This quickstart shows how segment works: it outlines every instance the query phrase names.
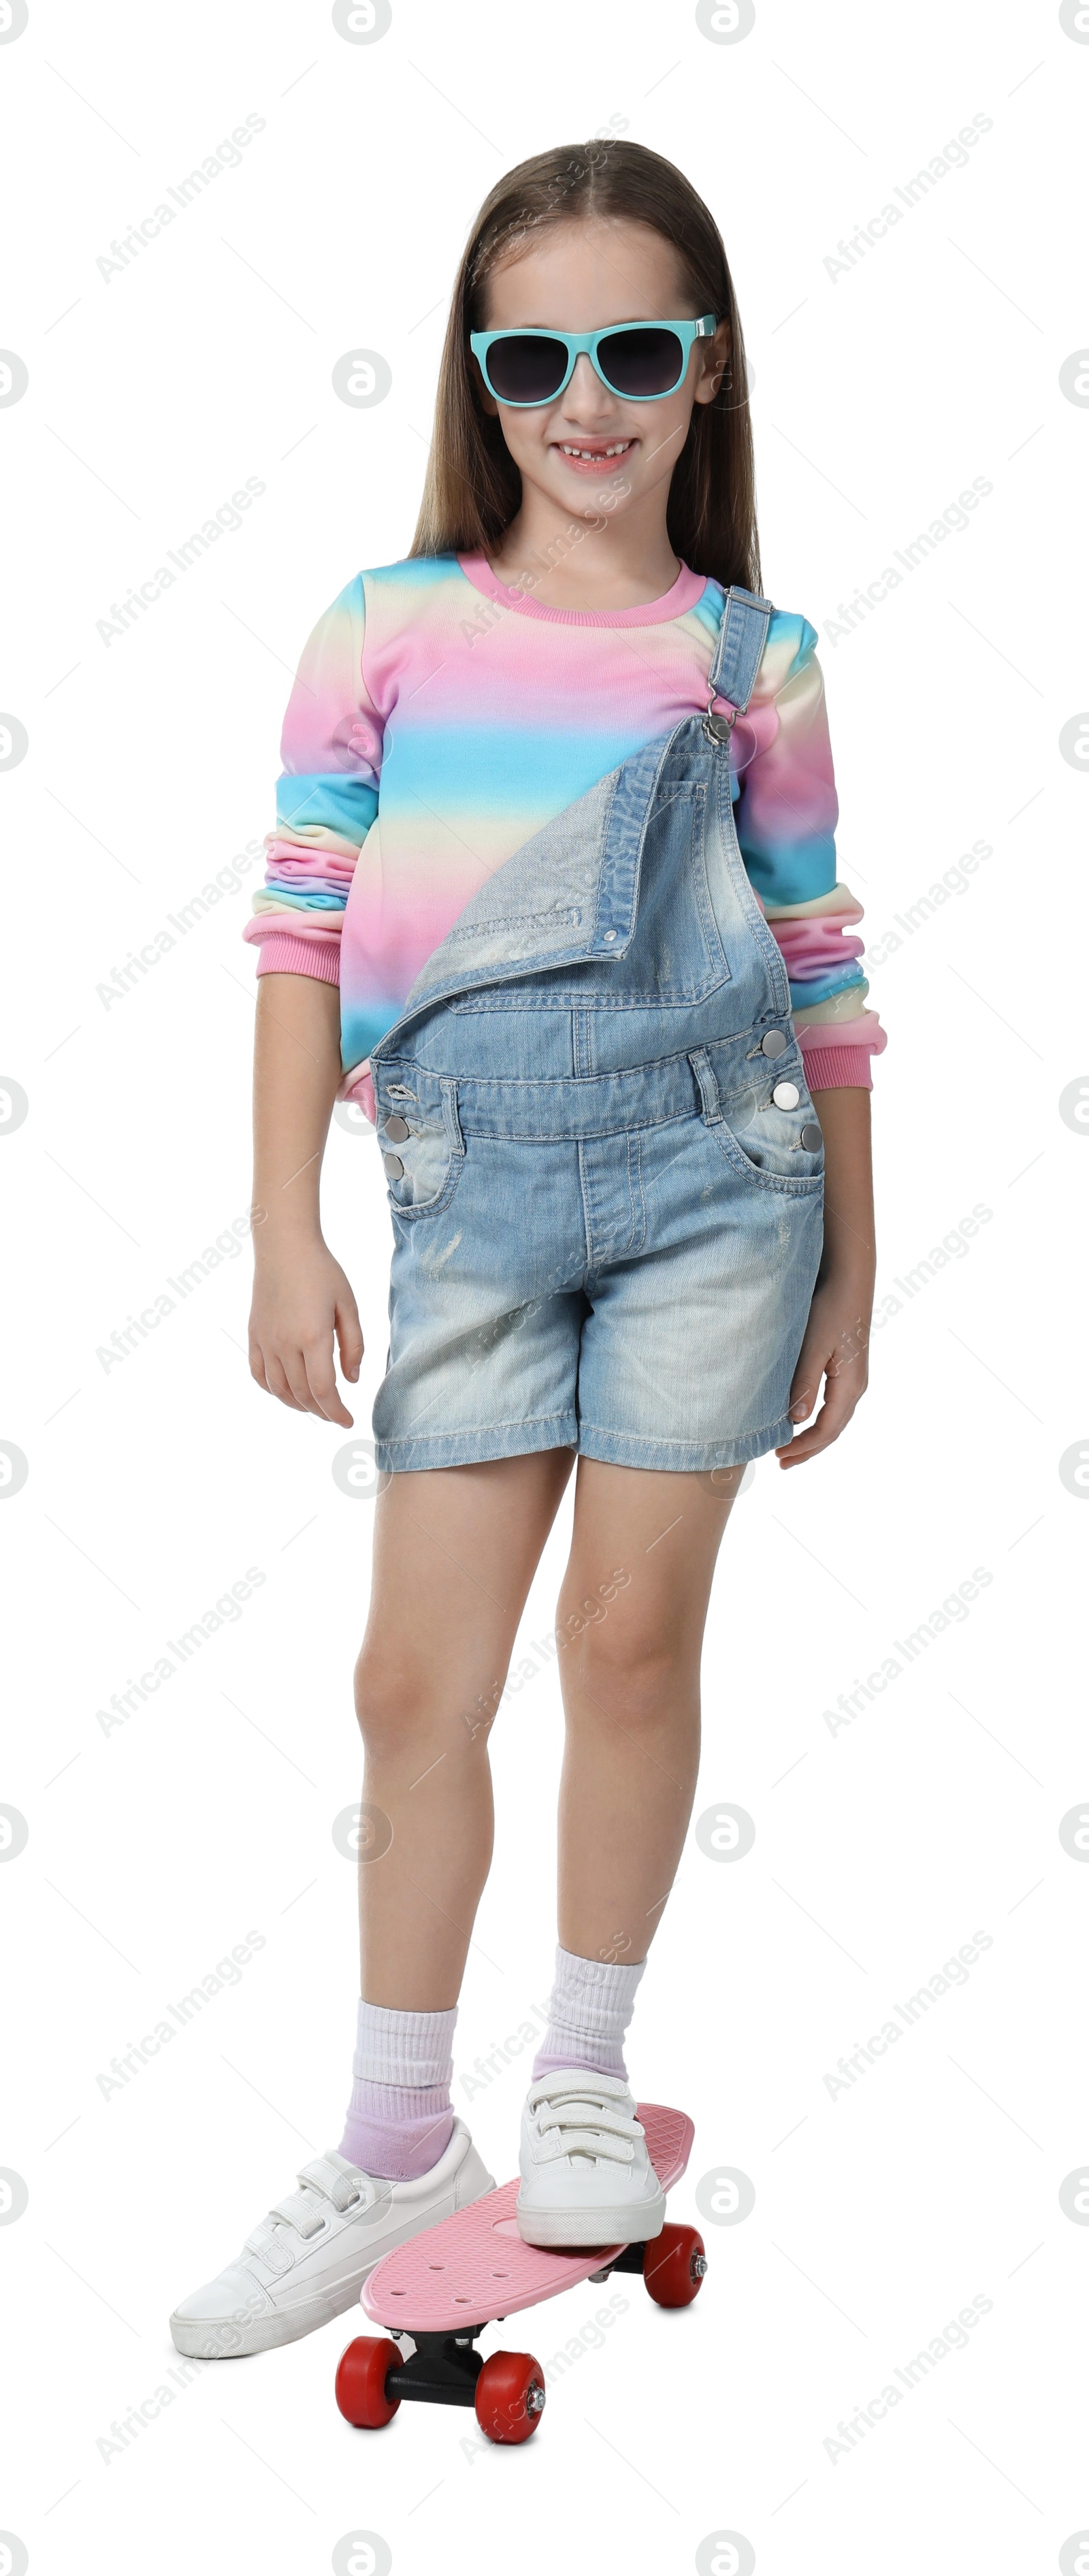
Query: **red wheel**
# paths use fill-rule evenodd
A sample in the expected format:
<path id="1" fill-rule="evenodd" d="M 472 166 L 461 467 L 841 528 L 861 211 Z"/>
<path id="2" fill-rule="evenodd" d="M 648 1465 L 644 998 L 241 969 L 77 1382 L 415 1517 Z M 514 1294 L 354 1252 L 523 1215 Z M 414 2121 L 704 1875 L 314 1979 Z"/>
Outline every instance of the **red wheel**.
<path id="1" fill-rule="evenodd" d="M 697 2295 L 707 2268 L 703 2241 L 698 2232 L 690 2226 L 666 2224 L 657 2238 L 647 2244 L 644 2265 L 644 2279 L 651 2298 L 664 2307 L 679 2307 L 689 2304 Z"/>
<path id="2" fill-rule="evenodd" d="M 386 2377 L 388 2370 L 402 2367 L 402 2355 L 391 2339 L 359 2338 L 353 2340 L 342 2354 L 335 2380 L 336 2401 L 343 2416 L 355 2427 L 373 2429 L 387 2424 L 398 2410 L 400 2399 L 386 2395 Z"/>
<path id="3" fill-rule="evenodd" d="M 539 2364 L 531 2355 L 500 2351 L 486 2358 L 475 2385 L 475 2413 L 482 2430 L 490 2440 L 501 2445 L 525 2442 L 537 2427 L 545 2401 L 544 2377 Z"/>

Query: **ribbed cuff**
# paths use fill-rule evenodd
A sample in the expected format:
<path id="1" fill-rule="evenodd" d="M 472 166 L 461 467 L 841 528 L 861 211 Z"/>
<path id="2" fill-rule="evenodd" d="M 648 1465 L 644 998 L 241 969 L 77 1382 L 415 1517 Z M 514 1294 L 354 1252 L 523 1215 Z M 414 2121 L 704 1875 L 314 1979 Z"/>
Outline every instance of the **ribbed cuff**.
<path id="1" fill-rule="evenodd" d="M 258 976 L 271 972 L 287 972 L 304 975 L 339 986 L 339 939 L 317 939 L 298 936 L 283 932 L 273 932 L 260 945 L 257 969 Z"/>
<path id="2" fill-rule="evenodd" d="M 388 2086 L 436 2087 L 449 2084 L 454 2065 L 450 2051 L 458 2007 L 426 2014 L 403 2009 L 374 2006 L 360 1997 L 357 2007 L 357 2036 L 352 2070 L 355 2081 Z"/>
<path id="3" fill-rule="evenodd" d="M 610 2018 L 618 2012 L 630 2013 L 638 1986 L 646 1967 L 646 1959 L 632 1963 L 592 1959 L 569 1953 L 557 1943 L 553 2001 L 561 2000 L 566 2007 L 582 2013 L 587 2027 L 594 2028 L 598 2020 Z"/>
<path id="4" fill-rule="evenodd" d="M 858 1087 L 873 1090 L 869 1049 L 830 1045 L 825 1047 L 808 1047 L 803 1050 L 803 1064 L 806 1080 L 811 1093 L 831 1087 Z"/>
<path id="5" fill-rule="evenodd" d="M 646 1968 L 646 1960 L 631 1964 L 592 1960 L 568 1952 L 558 1943 L 554 1984 L 549 2006 L 549 2018 L 533 2068 L 533 2078 L 571 2066 L 626 2078 L 624 2043 L 638 1986 Z"/>

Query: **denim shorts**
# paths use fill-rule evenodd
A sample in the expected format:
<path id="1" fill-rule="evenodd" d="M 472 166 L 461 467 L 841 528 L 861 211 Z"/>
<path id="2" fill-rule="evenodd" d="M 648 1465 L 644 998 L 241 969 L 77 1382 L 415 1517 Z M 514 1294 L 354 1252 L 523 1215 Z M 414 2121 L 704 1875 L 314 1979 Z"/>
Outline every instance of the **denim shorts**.
<path id="1" fill-rule="evenodd" d="M 773 1063 L 735 1039 L 610 1074 L 564 1080 L 469 1078 L 432 1069 L 442 1050 L 432 1032 L 428 1067 L 408 1056 L 384 1061 L 376 1087 L 393 1222 L 389 1358 L 372 1417 L 380 1470 L 443 1467 L 564 1447 L 611 1464 L 692 1472 L 748 1462 L 790 1439 L 789 1395 L 820 1258 L 824 1154 L 794 1035 Z M 785 1086 L 797 1096 L 791 1110 L 776 1107 L 770 1093 Z"/>

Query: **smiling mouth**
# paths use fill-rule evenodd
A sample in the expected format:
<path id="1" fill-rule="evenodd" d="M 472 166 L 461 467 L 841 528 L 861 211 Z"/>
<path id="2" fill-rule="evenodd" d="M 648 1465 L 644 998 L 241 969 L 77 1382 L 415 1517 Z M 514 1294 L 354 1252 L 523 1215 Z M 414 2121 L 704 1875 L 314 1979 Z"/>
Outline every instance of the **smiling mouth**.
<path id="1" fill-rule="evenodd" d="M 602 471 L 619 463 L 631 452 L 637 442 L 631 438 L 617 441 L 593 440 L 586 442 L 553 442 L 557 450 L 568 464 L 578 469 Z"/>

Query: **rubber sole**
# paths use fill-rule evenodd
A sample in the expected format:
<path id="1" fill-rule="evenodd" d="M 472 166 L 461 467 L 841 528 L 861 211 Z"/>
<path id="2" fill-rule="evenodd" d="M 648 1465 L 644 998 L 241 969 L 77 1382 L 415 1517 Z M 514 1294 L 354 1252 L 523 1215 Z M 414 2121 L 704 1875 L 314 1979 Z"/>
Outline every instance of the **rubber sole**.
<path id="1" fill-rule="evenodd" d="M 328 2296 L 286 2314 L 262 2316 L 237 2327 L 228 2319 L 194 2319 L 171 2315 L 170 2332 L 176 2350 L 187 2357 L 212 2360 L 248 2357 L 302 2338 L 358 2303 L 361 2285 L 372 2265 L 368 2265 L 344 2294 L 334 2298 Z"/>
<path id="2" fill-rule="evenodd" d="M 523 2211 L 520 2200 L 515 2206 L 519 2233 L 523 2242 L 547 2249 L 590 2249 L 653 2239 L 660 2234 L 665 2221 L 666 2199 L 663 2191 L 653 2200 L 636 2209 L 630 2205 L 579 2211 Z"/>

